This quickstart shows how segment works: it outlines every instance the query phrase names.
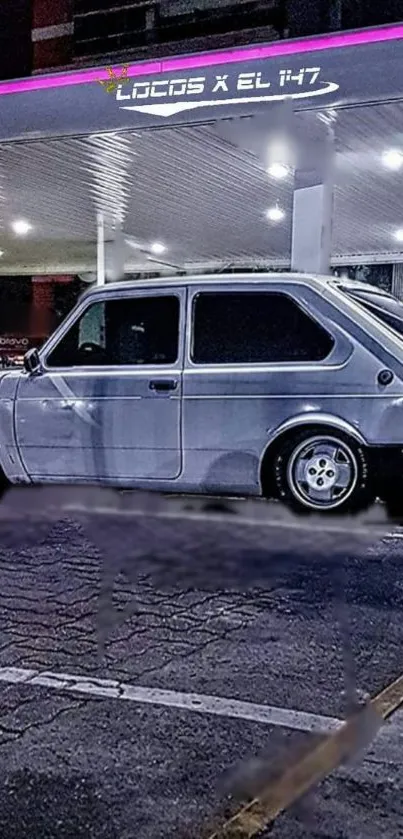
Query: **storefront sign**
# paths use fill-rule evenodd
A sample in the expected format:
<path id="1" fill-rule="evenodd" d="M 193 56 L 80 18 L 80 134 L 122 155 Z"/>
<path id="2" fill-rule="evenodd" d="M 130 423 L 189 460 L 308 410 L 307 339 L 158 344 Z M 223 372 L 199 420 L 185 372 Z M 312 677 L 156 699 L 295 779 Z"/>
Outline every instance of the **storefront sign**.
<path id="1" fill-rule="evenodd" d="M 80 135 L 195 123 L 229 117 L 248 116 L 267 110 L 270 106 L 287 98 L 293 101 L 294 110 L 333 108 L 343 106 L 401 99 L 403 70 L 403 23 L 387 27 L 321 36 L 294 41 L 278 41 L 267 44 L 138 63 L 115 68 L 97 67 L 0 83 L 0 141 Z"/>
<path id="2" fill-rule="evenodd" d="M 0 357 L 8 356 L 13 357 L 17 356 L 22 357 L 31 347 L 40 346 L 43 342 L 44 338 L 20 336 L 2 335 L 0 337 Z"/>
<path id="3" fill-rule="evenodd" d="M 29 339 L 25 337 L 0 336 L 0 351 L 7 352 L 23 352 L 27 350 L 29 346 Z"/>
<path id="4" fill-rule="evenodd" d="M 188 111 L 218 107 L 227 109 L 237 105 L 254 105 L 280 101 L 285 99 L 300 100 L 312 100 L 316 97 L 329 96 L 339 90 L 339 84 L 321 79 L 321 66 L 291 67 L 287 66 L 273 71 L 268 60 L 252 70 L 235 72 L 229 67 L 227 72 L 212 72 L 202 75 L 194 75 L 187 78 L 171 76 L 163 79 L 135 80 L 125 79 L 117 84 L 115 96 L 119 109 L 166 118 Z"/>

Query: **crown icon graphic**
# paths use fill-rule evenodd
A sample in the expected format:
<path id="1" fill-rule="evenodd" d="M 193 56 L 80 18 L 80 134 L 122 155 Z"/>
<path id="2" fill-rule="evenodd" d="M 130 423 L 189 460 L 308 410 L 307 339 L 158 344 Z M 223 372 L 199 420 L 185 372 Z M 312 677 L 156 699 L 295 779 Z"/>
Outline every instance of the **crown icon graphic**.
<path id="1" fill-rule="evenodd" d="M 116 70 L 111 67 L 107 67 L 106 70 L 109 78 L 104 80 L 98 80 L 107 93 L 111 93 L 115 92 L 120 84 L 124 84 L 130 81 L 128 76 L 128 72 L 129 66 L 124 64 L 120 70 Z"/>

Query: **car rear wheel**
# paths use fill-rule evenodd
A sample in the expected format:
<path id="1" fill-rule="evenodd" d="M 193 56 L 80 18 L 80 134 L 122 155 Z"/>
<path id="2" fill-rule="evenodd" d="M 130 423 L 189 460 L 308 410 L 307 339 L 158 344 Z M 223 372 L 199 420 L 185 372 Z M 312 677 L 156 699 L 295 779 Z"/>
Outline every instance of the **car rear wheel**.
<path id="1" fill-rule="evenodd" d="M 275 480 L 279 497 L 290 507 L 300 513 L 316 512 L 333 513 L 356 512 L 367 507 L 374 499 L 374 494 L 371 489 L 369 462 L 365 449 L 345 435 L 337 431 L 327 431 L 319 429 L 300 430 L 285 441 L 275 456 L 274 463 Z"/>

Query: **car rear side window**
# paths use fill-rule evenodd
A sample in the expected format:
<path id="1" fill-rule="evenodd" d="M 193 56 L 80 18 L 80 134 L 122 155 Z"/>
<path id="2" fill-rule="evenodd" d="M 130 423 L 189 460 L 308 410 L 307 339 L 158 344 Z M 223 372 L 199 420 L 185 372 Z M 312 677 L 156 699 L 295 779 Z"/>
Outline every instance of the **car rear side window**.
<path id="1" fill-rule="evenodd" d="M 200 293 L 194 300 L 193 321 L 192 361 L 197 364 L 217 364 L 303 362 L 316 362 L 324 360 L 330 353 L 335 341 L 321 325 L 314 320 L 288 295 L 276 292 L 220 292 L 216 293 Z"/>

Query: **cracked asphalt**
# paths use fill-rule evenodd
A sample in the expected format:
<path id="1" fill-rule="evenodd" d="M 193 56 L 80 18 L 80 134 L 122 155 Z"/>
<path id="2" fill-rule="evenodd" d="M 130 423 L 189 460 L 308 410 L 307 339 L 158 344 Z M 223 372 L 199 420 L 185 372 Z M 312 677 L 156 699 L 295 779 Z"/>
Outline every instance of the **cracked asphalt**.
<path id="1" fill-rule="evenodd" d="M 403 541 L 397 536 L 380 539 L 370 526 L 356 531 L 347 523 L 336 532 L 280 524 L 248 526 L 230 516 L 225 520 L 88 517 L 49 522 L 33 518 L 0 524 L 0 666 L 117 680 L 125 684 L 218 696 L 339 717 L 349 712 L 352 692 L 374 694 L 402 673 Z M 229 718 L 30 685 L 1 682 L 0 687 L 0 839 L 93 839 L 201 839 L 253 791 L 253 759 L 270 775 L 318 740 L 318 735 L 246 720 Z M 338 772 L 278 820 L 268 835 L 274 839 L 403 837 L 402 763 L 403 723 L 396 714 L 361 761 Z"/>

